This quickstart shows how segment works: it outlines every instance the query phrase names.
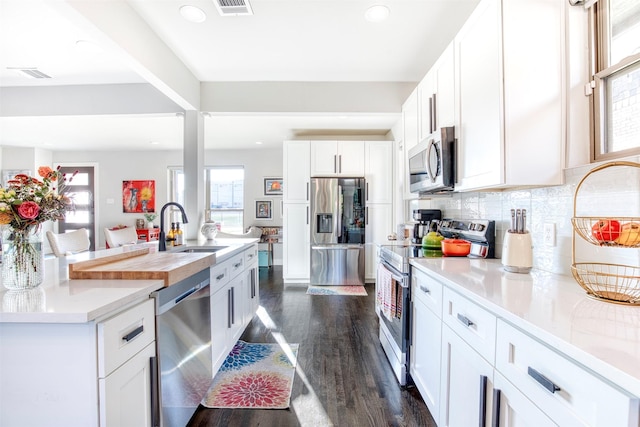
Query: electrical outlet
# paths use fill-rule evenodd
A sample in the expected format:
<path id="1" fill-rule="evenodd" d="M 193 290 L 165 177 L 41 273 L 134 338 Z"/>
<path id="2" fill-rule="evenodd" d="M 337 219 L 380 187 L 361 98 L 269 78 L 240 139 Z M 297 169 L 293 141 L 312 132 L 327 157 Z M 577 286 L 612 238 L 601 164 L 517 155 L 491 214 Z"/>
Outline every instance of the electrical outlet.
<path id="1" fill-rule="evenodd" d="M 555 247 L 556 245 L 556 227 L 555 223 L 545 223 L 543 232 L 544 234 L 544 242 L 545 246 Z"/>

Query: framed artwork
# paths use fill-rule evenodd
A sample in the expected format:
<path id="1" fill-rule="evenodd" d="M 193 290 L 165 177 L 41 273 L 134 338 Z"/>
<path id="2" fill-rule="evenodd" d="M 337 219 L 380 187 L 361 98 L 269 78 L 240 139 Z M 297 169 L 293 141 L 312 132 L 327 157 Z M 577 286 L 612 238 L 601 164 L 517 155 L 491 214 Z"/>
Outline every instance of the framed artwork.
<path id="1" fill-rule="evenodd" d="M 128 213 L 151 213 L 155 212 L 155 180 L 129 180 L 127 181 L 123 181 L 122 190 L 122 196 L 123 212 Z"/>
<path id="2" fill-rule="evenodd" d="M 256 219 L 263 219 L 272 220 L 272 201 L 256 201 L 256 216 L 255 214 Z"/>
<path id="3" fill-rule="evenodd" d="M 2 173 L 2 186 L 5 188 L 9 187 L 8 186 L 8 181 L 14 178 L 16 175 L 21 174 L 31 176 L 31 170 L 19 170 L 15 169 L 17 170 L 3 170 Z"/>
<path id="4" fill-rule="evenodd" d="M 282 195 L 283 193 L 282 187 L 283 183 L 283 178 L 264 178 L 264 195 L 268 196 L 271 195 Z"/>

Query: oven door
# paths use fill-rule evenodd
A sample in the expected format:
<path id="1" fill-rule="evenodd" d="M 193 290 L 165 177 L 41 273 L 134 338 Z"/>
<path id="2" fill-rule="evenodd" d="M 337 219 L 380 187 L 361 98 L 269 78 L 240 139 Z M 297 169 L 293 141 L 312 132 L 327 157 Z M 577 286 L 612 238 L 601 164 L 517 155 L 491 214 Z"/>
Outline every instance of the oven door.
<path id="1" fill-rule="evenodd" d="M 407 384 L 410 331 L 409 325 L 410 301 L 409 275 L 400 273 L 381 260 L 376 283 L 376 288 L 380 329 L 379 334 L 380 341 L 399 383 L 403 386 Z M 391 276 L 390 284 L 385 281 L 385 277 Z"/>

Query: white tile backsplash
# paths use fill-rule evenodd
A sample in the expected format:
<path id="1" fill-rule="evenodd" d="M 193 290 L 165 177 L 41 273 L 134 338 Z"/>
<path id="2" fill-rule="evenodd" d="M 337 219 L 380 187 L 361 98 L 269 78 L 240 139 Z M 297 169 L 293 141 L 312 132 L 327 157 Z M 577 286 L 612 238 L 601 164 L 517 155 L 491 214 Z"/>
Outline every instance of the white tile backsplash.
<path id="1" fill-rule="evenodd" d="M 527 209 L 527 227 L 532 235 L 535 268 L 558 274 L 571 275 L 573 239 L 573 228 L 570 220 L 574 215 L 574 200 L 576 216 L 631 217 L 640 218 L 640 168 L 624 166 L 609 167 L 589 174 L 598 164 L 565 170 L 565 184 L 560 186 L 487 192 L 456 193 L 423 200 L 414 200 L 409 203 L 409 213 L 416 209 L 441 209 L 444 217 L 467 219 L 491 219 L 496 221 L 496 257 L 501 258 L 503 235 L 510 225 L 510 208 Z M 576 262 L 599 262 L 640 267 L 640 249 L 602 248 L 589 244 L 576 234 Z M 554 223 L 556 227 L 556 247 L 544 246 L 543 237 L 544 223 Z M 640 155 L 624 160 L 640 163 Z M 577 194 L 576 190 L 582 178 L 585 178 Z"/>

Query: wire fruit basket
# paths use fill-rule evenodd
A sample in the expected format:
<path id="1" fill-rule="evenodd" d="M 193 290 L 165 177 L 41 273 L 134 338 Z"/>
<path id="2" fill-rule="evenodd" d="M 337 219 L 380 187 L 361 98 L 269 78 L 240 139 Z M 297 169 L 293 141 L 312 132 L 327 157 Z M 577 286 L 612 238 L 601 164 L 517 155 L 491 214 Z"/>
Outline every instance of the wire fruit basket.
<path id="1" fill-rule="evenodd" d="M 582 185 L 589 176 L 604 169 L 612 167 L 629 167 L 640 168 L 640 164 L 632 162 L 619 161 L 606 163 L 593 169 L 584 176 L 577 186 L 574 197 L 574 209 L 572 221 L 573 230 L 572 251 L 572 265 L 571 270 L 574 278 L 590 297 L 610 302 L 632 305 L 640 305 L 640 267 L 627 265 L 596 262 L 576 262 L 576 235 L 594 245 L 605 247 L 640 248 L 640 217 L 587 217 L 577 216 L 577 202 L 578 194 Z"/>

